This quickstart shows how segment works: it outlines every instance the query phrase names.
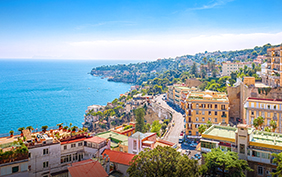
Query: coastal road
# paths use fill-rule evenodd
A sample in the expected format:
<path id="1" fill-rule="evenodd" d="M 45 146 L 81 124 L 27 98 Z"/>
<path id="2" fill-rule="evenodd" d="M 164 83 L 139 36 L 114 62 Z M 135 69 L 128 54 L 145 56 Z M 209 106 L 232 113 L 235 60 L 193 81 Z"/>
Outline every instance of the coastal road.
<path id="1" fill-rule="evenodd" d="M 178 144 L 179 138 L 179 136 L 182 130 L 184 130 L 184 119 L 182 114 L 176 111 L 172 108 L 162 99 L 164 94 L 162 94 L 158 96 L 157 95 L 156 99 L 155 99 L 158 104 L 167 109 L 173 112 L 173 116 L 172 121 L 173 123 L 174 121 L 175 125 L 171 127 L 166 137 L 164 137 L 164 140 L 169 140 L 167 141 L 173 142 Z"/>

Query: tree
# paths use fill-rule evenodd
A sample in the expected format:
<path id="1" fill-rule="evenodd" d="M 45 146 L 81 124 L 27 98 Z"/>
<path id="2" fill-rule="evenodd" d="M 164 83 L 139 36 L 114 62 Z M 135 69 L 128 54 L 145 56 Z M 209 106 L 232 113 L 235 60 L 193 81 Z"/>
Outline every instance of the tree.
<path id="1" fill-rule="evenodd" d="M 275 131 L 277 127 L 277 125 L 276 121 L 272 120 L 270 122 L 271 129 L 272 127 L 272 132 L 276 132 Z"/>
<path id="2" fill-rule="evenodd" d="M 207 128 L 207 126 L 203 124 L 201 124 L 198 129 L 199 133 L 203 134 L 201 133 L 203 133 L 203 131 L 204 133 Z"/>
<path id="3" fill-rule="evenodd" d="M 210 128 L 212 125 L 212 123 L 209 119 L 207 122 L 207 128 Z"/>
<path id="4" fill-rule="evenodd" d="M 225 152 L 221 151 L 218 147 L 218 149 L 213 149 L 208 153 L 203 155 L 205 158 L 205 163 L 206 164 L 202 165 L 201 170 L 202 176 L 223 176 L 227 177 L 230 176 L 243 177 L 245 176 L 244 172 L 245 170 L 249 171 L 253 171 L 252 170 L 248 165 L 247 161 L 243 160 L 239 160 L 238 154 L 234 152 L 230 151 Z"/>
<path id="5" fill-rule="evenodd" d="M 258 127 L 261 131 L 262 126 L 264 123 L 264 118 L 261 116 L 257 117 L 256 119 L 254 119 L 253 124 L 257 130 Z"/>
<path id="6" fill-rule="evenodd" d="M 207 62 L 207 58 L 205 56 L 203 59 L 204 64 L 205 63 Z"/>
<path id="7" fill-rule="evenodd" d="M 282 177 L 282 153 L 276 154 L 277 153 L 273 153 L 272 155 L 274 158 L 272 162 L 272 163 L 276 163 L 277 165 L 276 172 L 274 172 L 270 173 L 274 176 L 277 175 L 280 177 Z"/>
<path id="8" fill-rule="evenodd" d="M 175 148 L 158 146 L 152 150 L 146 149 L 142 151 L 132 159 L 131 164 L 127 171 L 131 177 L 145 177 L 143 176 L 150 177 L 164 177 L 162 176 L 168 177 L 172 176 L 177 177 L 187 176 L 192 177 L 199 177 L 199 168 L 197 160 L 190 160 L 187 155 L 181 156 L 179 152 L 174 149 Z"/>
<path id="9" fill-rule="evenodd" d="M 195 61 L 192 66 L 190 72 L 192 73 L 190 74 L 194 74 L 197 78 L 198 73 L 197 75 L 197 66 Z"/>
<path id="10" fill-rule="evenodd" d="M 160 133 L 159 132 L 162 126 L 159 122 L 158 120 L 155 120 L 152 125 L 151 132 L 157 133 L 158 136 L 160 136 Z"/>
<path id="11" fill-rule="evenodd" d="M 42 126 L 42 131 L 45 133 L 48 128 L 47 124 L 46 126 Z"/>
<path id="12" fill-rule="evenodd" d="M 264 131 L 269 132 L 271 132 L 271 128 L 267 127 L 266 128 L 265 126 Z"/>
<path id="13" fill-rule="evenodd" d="M 218 72 L 218 70 L 214 69 L 212 71 L 212 76 L 215 77 L 216 77 L 216 76 Z"/>
<path id="14" fill-rule="evenodd" d="M 207 74 L 205 69 L 203 68 L 201 68 L 201 73 L 200 74 L 202 78 L 205 78 Z"/>
<path id="15" fill-rule="evenodd" d="M 134 112 L 135 117 L 136 121 L 136 131 L 144 132 L 144 127 L 145 123 L 144 120 L 145 112 L 144 108 L 137 108 L 139 109 L 135 109 Z"/>
<path id="16" fill-rule="evenodd" d="M 20 127 L 19 129 L 18 127 L 18 132 L 19 130 L 22 134 L 22 132 L 25 128 L 24 127 Z"/>
<path id="17" fill-rule="evenodd" d="M 28 129 L 30 132 L 35 129 L 31 126 L 29 126 L 25 128 Z"/>

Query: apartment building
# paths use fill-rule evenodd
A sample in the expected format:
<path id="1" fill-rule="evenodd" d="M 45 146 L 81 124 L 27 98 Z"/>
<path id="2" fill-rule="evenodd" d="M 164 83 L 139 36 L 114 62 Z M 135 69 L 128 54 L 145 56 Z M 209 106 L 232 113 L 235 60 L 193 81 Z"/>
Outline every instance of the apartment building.
<path id="1" fill-rule="evenodd" d="M 243 69 L 245 65 L 249 67 L 251 67 L 251 63 L 241 63 L 243 62 L 237 63 L 231 63 L 230 61 L 226 61 L 228 62 L 222 63 L 222 76 L 231 76 L 229 75 L 233 72 L 239 71 L 240 67 L 241 68 Z"/>
<path id="2" fill-rule="evenodd" d="M 171 147 L 176 148 L 177 144 L 167 141 L 160 139 L 158 139 L 156 133 L 145 133 L 137 132 L 135 133 L 129 137 L 128 138 L 128 153 L 134 154 L 138 154 L 146 148 L 151 149 L 153 149 L 158 146 L 167 146 Z"/>
<path id="3" fill-rule="evenodd" d="M 226 93 L 212 91 L 206 90 L 208 91 L 197 91 L 191 92 L 187 95 L 186 102 L 185 110 L 186 112 L 186 134 L 189 136 L 200 136 L 200 135 L 198 131 L 198 127 L 202 124 L 206 124 L 207 121 L 210 121 L 214 124 L 229 124 L 229 100 L 226 94 Z"/>
<path id="4" fill-rule="evenodd" d="M 117 132 L 110 131 L 105 132 L 99 133 L 94 136 L 96 136 L 108 139 L 111 141 L 110 148 L 111 146 L 111 150 L 119 151 L 127 153 L 128 151 L 128 136 L 116 133 Z"/>
<path id="5" fill-rule="evenodd" d="M 122 135 L 129 136 L 130 136 L 135 133 L 135 122 L 129 122 L 131 123 L 121 125 L 113 128 L 112 127 L 111 131 Z"/>
<path id="6" fill-rule="evenodd" d="M 253 128 L 251 128 L 247 125 L 243 124 L 239 124 L 236 129 L 236 127 L 221 126 L 214 125 L 204 132 L 200 141 L 200 146 L 196 149 L 204 153 L 208 153 L 214 148 L 219 148 L 223 151 L 230 151 L 237 152 L 240 159 L 247 160 L 248 164 L 255 171 L 251 172 L 248 172 L 247 176 L 256 177 L 267 177 L 271 176 L 271 172 L 275 172 L 277 165 L 273 163 L 273 158 L 272 153 L 278 153 L 282 152 L 282 135 L 277 133 L 273 133 L 261 131 L 258 131 Z"/>
<path id="7" fill-rule="evenodd" d="M 264 121 L 263 128 L 270 126 L 270 121 L 272 120 L 276 121 L 277 125 L 277 129 L 274 131 L 279 132 L 281 132 L 282 109 L 282 100 L 280 99 L 272 99 L 254 98 L 251 97 L 247 98 L 244 104 L 245 116 L 245 120 L 246 124 L 252 126 L 253 124 L 253 120 L 258 117 L 260 116 L 264 118 Z"/>
<path id="8" fill-rule="evenodd" d="M 186 93 L 191 90 L 191 88 L 187 87 L 183 85 L 184 86 L 180 85 L 172 85 L 174 86 L 169 86 L 167 94 L 168 102 L 169 102 L 174 105 L 180 108 L 181 108 L 182 95 L 185 91 Z"/>
<path id="9" fill-rule="evenodd" d="M 282 46 L 278 47 L 272 48 L 267 49 L 267 72 L 261 76 L 262 78 L 262 82 L 272 87 L 278 87 L 282 85 L 282 77 L 281 73 L 282 69 Z"/>

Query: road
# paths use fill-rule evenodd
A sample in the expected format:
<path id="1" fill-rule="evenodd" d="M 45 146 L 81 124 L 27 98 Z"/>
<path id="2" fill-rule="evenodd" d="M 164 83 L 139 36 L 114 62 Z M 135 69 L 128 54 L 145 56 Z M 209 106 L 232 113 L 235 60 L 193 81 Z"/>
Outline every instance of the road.
<path id="1" fill-rule="evenodd" d="M 164 139 L 178 144 L 179 138 L 179 136 L 182 130 L 184 130 L 184 119 L 182 114 L 178 112 L 177 112 L 172 108 L 163 100 L 162 101 L 163 95 L 163 94 L 161 95 L 156 97 L 156 100 L 158 103 L 159 104 L 166 109 L 167 109 L 173 112 L 173 116 L 172 121 L 173 122 L 176 124 L 171 128 L 170 129 L 167 135 Z"/>
<path id="2" fill-rule="evenodd" d="M 185 150 L 189 149 L 191 153 L 189 156 L 189 158 L 190 158 L 196 154 L 199 154 L 199 152 L 195 150 L 195 148 L 190 146 L 189 143 L 190 140 L 188 140 L 188 145 L 185 143 L 180 144 L 179 141 L 179 136 L 182 130 L 184 130 L 184 118 L 182 114 L 176 111 L 171 107 L 163 100 L 163 96 L 164 94 L 157 96 L 155 99 L 157 103 L 158 104 L 167 109 L 173 112 L 172 122 L 176 123 L 175 124 L 174 126 L 170 128 L 169 133 L 168 131 L 167 136 L 164 137 L 164 141 L 165 140 L 176 143 L 177 145 L 181 147 L 183 154 L 185 151 Z M 199 164 L 201 164 L 201 160 L 199 160 Z"/>

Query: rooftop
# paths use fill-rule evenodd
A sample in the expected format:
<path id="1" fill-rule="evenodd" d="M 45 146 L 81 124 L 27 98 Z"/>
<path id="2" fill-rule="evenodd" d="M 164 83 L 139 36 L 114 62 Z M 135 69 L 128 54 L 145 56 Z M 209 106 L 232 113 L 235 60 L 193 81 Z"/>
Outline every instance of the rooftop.
<path id="1" fill-rule="evenodd" d="M 103 132 L 96 135 L 97 137 L 106 138 L 106 139 L 110 138 L 111 140 L 111 147 L 117 147 L 119 142 L 120 143 L 123 145 L 128 146 L 128 137 L 124 135 L 119 134 L 111 131 L 106 131 L 108 132 Z"/>
<path id="2" fill-rule="evenodd" d="M 282 146 L 282 134 L 278 133 L 268 132 L 255 130 L 254 132 L 253 130 L 253 135 L 251 139 L 250 138 L 250 142 L 252 142 L 264 144 L 276 146 L 279 146 L 281 150 Z"/>
<path id="3" fill-rule="evenodd" d="M 94 143 L 99 144 L 107 140 L 107 138 L 97 137 L 99 136 L 95 136 L 87 139 L 85 139 L 85 141 Z"/>
<path id="4" fill-rule="evenodd" d="M 108 175 L 102 165 L 97 161 L 95 161 L 91 159 L 87 160 L 86 160 L 78 162 L 72 163 L 72 164 L 69 168 L 68 166 L 69 173 L 70 173 L 72 177 L 92 177 L 95 173 L 95 177 L 107 177 Z"/>
<path id="5" fill-rule="evenodd" d="M 144 139 L 145 138 L 153 135 L 157 133 L 145 133 L 137 132 L 130 136 L 132 138 L 139 139 L 137 138 Z"/>
<path id="6" fill-rule="evenodd" d="M 126 165 L 130 165 L 130 161 L 132 160 L 135 155 L 136 154 L 125 153 L 123 152 L 110 150 L 106 149 L 103 153 L 102 155 L 104 156 L 104 154 L 108 155 L 110 157 L 110 161 L 113 162 Z"/>
<path id="7" fill-rule="evenodd" d="M 219 92 L 207 90 L 205 91 L 193 91 L 188 94 L 186 99 L 189 100 L 209 100 L 224 101 L 228 101 L 228 97 L 227 97 L 226 93 L 222 92 Z"/>
<path id="8" fill-rule="evenodd" d="M 282 99 L 269 99 L 259 98 L 249 97 L 249 99 L 248 97 L 246 101 L 254 101 L 269 102 L 280 102 L 281 104 L 282 100 Z"/>
<path id="9" fill-rule="evenodd" d="M 213 126 L 206 130 L 202 135 L 204 137 L 206 135 L 214 136 L 224 138 L 228 138 L 236 140 L 235 139 L 235 133 L 237 132 L 237 128 L 225 126 L 221 126 L 213 125 Z"/>

